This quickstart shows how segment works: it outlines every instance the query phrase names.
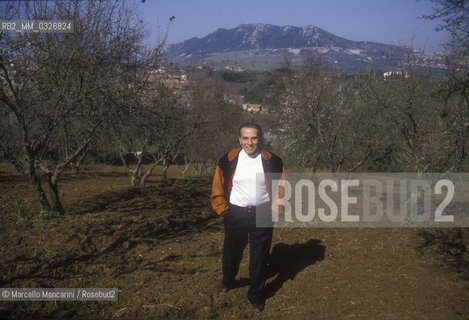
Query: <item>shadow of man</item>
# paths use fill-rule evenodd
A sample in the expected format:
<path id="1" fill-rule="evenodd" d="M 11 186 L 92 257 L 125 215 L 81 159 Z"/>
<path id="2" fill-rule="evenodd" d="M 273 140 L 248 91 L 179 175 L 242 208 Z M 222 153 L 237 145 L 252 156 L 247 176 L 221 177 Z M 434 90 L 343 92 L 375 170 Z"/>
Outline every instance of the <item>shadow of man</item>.
<path id="1" fill-rule="evenodd" d="M 268 279 L 277 275 L 275 279 L 266 285 L 266 298 L 272 297 L 283 285 L 288 280 L 294 279 L 297 274 L 308 266 L 324 259 L 325 255 L 326 247 L 322 245 L 320 240 L 312 239 L 304 243 L 297 243 L 290 245 L 282 243 L 275 245 L 270 256 L 268 264 Z"/>

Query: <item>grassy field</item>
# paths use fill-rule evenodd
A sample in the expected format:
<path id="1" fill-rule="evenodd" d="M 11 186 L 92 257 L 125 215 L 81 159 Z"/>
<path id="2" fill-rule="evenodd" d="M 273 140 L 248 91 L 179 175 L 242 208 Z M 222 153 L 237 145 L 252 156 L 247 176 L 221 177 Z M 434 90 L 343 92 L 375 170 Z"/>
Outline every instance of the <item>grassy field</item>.
<path id="1" fill-rule="evenodd" d="M 114 318 L 118 319 L 155 318 L 212 318 L 235 319 L 251 317 L 265 319 L 469 319 L 469 288 L 468 255 L 469 233 L 468 229 L 360 228 L 299 228 L 275 229 L 271 253 L 272 267 L 267 286 L 269 296 L 264 312 L 256 314 L 251 313 L 246 296 L 248 288 L 248 249 L 242 262 L 237 288 L 222 296 L 216 294 L 215 290 L 221 278 L 221 259 L 223 239 L 223 221 L 211 211 L 209 202 L 210 178 L 179 179 L 179 170 L 174 166 L 168 183 L 163 183 L 157 174 L 150 178 L 145 188 L 130 189 L 130 177 L 122 167 L 85 167 L 77 176 L 67 173 L 60 184 L 64 206 L 69 216 L 65 219 L 27 219 L 19 221 L 15 216 L 18 200 L 28 213 L 39 205 L 29 184 L 8 165 L 0 163 L 0 257 L 0 288 L 119 288 L 119 299 L 115 302 L 0 302 L 0 318 Z"/>

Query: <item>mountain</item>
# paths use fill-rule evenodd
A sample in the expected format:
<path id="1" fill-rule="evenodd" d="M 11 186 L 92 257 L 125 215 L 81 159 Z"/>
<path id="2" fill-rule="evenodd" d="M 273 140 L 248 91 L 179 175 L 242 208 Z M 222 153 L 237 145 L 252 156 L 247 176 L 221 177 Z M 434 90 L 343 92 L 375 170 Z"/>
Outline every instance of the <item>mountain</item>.
<path id="1" fill-rule="evenodd" d="M 202 38 L 194 38 L 169 46 L 167 53 L 167 57 L 170 62 L 186 63 L 201 62 L 214 62 L 229 61 L 263 63 L 281 63 L 285 60 L 285 56 L 288 52 L 293 64 L 301 63 L 306 52 L 311 50 L 321 54 L 332 63 L 344 68 L 355 68 L 367 66 L 382 67 L 391 60 L 395 60 L 405 49 L 398 46 L 365 41 L 353 41 L 342 38 L 315 26 L 309 25 L 304 27 L 284 26 L 278 26 L 267 24 L 244 24 L 232 29 L 220 29 Z"/>

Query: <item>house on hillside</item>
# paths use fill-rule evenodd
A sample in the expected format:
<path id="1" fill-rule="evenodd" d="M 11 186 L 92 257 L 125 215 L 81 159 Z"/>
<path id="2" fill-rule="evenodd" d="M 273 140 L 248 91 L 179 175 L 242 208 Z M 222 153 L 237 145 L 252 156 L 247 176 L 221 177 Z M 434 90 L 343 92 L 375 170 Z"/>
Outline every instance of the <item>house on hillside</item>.
<path id="1" fill-rule="evenodd" d="M 409 73 L 405 71 L 401 71 L 396 70 L 392 71 L 388 71 L 383 73 L 383 76 L 385 80 L 388 78 L 409 78 Z"/>
<path id="2" fill-rule="evenodd" d="M 261 105 L 262 104 L 258 104 L 244 103 L 242 106 L 243 110 L 248 112 L 259 113 L 267 113 L 269 112 L 269 108 Z"/>
<path id="3" fill-rule="evenodd" d="M 224 97 L 224 101 L 237 106 L 242 106 L 245 98 L 243 95 L 239 95 L 229 94 L 225 93 L 223 99 Z"/>

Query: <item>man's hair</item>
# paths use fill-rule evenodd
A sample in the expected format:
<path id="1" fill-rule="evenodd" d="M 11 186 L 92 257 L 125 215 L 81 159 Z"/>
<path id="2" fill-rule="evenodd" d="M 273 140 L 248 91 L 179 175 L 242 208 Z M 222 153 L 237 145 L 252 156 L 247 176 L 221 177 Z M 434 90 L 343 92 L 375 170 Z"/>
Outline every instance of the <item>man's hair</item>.
<path id="1" fill-rule="evenodd" d="M 261 139 L 262 137 L 262 129 L 260 125 L 254 122 L 246 122 L 242 124 L 241 124 L 238 131 L 239 132 L 239 136 L 241 136 L 241 130 L 244 128 L 250 128 L 257 129 L 259 138 Z"/>

